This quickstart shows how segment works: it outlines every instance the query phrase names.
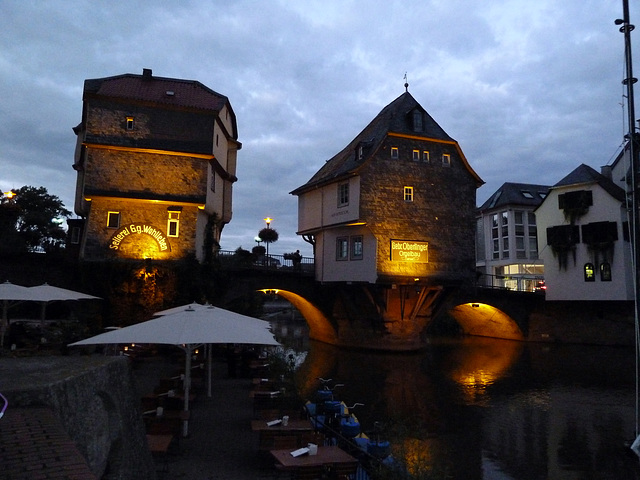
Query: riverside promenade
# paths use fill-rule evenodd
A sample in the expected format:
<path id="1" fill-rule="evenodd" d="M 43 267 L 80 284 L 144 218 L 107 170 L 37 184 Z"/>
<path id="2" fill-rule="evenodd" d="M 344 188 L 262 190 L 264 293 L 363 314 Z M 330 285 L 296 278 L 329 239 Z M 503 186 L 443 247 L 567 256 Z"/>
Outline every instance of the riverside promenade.
<path id="1" fill-rule="evenodd" d="M 258 438 L 250 426 L 253 415 L 253 405 L 250 396 L 251 379 L 245 378 L 228 378 L 226 362 L 218 360 L 213 361 L 212 372 L 212 396 L 208 397 L 206 391 L 199 391 L 191 409 L 188 437 L 179 439 L 171 448 L 167 460 L 168 472 L 157 477 L 166 479 L 215 480 L 252 480 L 273 478 L 275 472 L 273 460 L 266 454 L 258 451 Z M 170 372 L 167 366 L 158 358 L 134 366 L 134 375 L 139 383 L 138 388 L 143 393 L 151 391 L 160 374 Z M 157 459 L 158 472 L 163 468 L 163 462 Z"/>

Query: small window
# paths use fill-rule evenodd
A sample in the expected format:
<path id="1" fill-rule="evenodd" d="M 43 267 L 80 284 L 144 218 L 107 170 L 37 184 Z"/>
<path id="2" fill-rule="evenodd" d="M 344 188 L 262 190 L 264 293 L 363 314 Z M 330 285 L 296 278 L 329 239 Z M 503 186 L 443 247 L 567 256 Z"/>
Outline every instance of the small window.
<path id="1" fill-rule="evenodd" d="M 602 281 L 606 281 L 608 282 L 612 280 L 612 275 L 610 263 L 606 262 L 603 262 L 600 266 L 600 280 Z"/>
<path id="2" fill-rule="evenodd" d="M 169 237 L 179 237 L 179 223 L 180 211 L 168 211 L 167 235 Z"/>
<path id="3" fill-rule="evenodd" d="M 595 280 L 595 272 L 594 265 L 591 263 L 586 263 L 584 266 L 584 281 L 587 282 L 594 282 Z"/>
<path id="4" fill-rule="evenodd" d="M 429 151 L 425 150 L 422 154 L 422 161 L 426 163 L 429 163 L 430 161 L 430 155 Z"/>
<path id="5" fill-rule="evenodd" d="M 216 191 L 216 172 L 214 168 L 212 166 L 211 171 L 211 182 L 210 189 L 213 193 L 214 192 Z"/>
<path id="6" fill-rule="evenodd" d="M 532 199 L 534 198 L 533 194 L 529 191 L 525 190 L 522 190 L 521 193 L 524 197 L 528 199 Z"/>
<path id="7" fill-rule="evenodd" d="M 349 203 L 349 184 L 347 183 L 343 183 L 338 186 L 338 207 L 343 207 L 348 205 Z"/>
<path id="8" fill-rule="evenodd" d="M 423 123 L 422 112 L 417 110 L 413 112 L 413 129 L 418 132 L 423 130 Z"/>
<path id="9" fill-rule="evenodd" d="M 399 157 L 398 147 L 391 147 L 391 158 L 394 159 L 398 159 Z"/>
<path id="10" fill-rule="evenodd" d="M 361 235 L 351 236 L 351 260 L 361 260 L 363 257 L 363 238 Z"/>
<path id="11" fill-rule="evenodd" d="M 216 147 L 219 146 L 219 136 L 220 135 L 216 134 L 215 141 Z"/>
<path id="12" fill-rule="evenodd" d="M 348 247 L 349 249 L 348 241 L 348 237 L 338 237 L 336 241 L 336 261 L 343 261 L 348 260 Z"/>
<path id="13" fill-rule="evenodd" d="M 71 244 L 79 244 L 80 242 L 80 228 L 78 227 L 73 227 L 71 230 Z"/>
<path id="14" fill-rule="evenodd" d="M 414 191 L 412 186 L 405 186 L 404 189 L 404 201 L 407 202 L 413 202 Z"/>
<path id="15" fill-rule="evenodd" d="M 412 157 L 414 159 L 412 160 L 417 162 L 420 161 L 420 150 L 414 149 L 413 152 Z"/>
<path id="16" fill-rule="evenodd" d="M 129 116 L 127 117 L 126 118 L 126 129 L 130 131 L 134 129 L 134 118 L 130 116 Z"/>
<path id="17" fill-rule="evenodd" d="M 442 157 L 442 165 L 446 167 L 449 167 L 450 165 L 450 155 L 448 154 L 443 154 Z"/>
<path id="18" fill-rule="evenodd" d="M 358 160 L 362 160 L 364 155 L 363 148 L 363 146 L 359 146 L 358 149 Z"/>
<path id="19" fill-rule="evenodd" d="M 109 211 L 107 217 L 107 227 L 116 229 L 119 228 L 120 224 L 120 212 L 117 212 Z"/>

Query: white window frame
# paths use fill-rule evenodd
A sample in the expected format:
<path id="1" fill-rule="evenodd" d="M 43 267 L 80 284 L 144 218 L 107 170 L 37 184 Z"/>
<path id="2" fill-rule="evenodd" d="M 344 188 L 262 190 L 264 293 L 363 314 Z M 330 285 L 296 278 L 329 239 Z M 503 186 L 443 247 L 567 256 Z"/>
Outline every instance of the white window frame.
<path id="1" fill-rule="evenodd" d="M 398 147 L 391 147 L 390 154 L 392 159 L 398 159 L 399 157 L 399 152 Z"/>
<path id="2" fill-rule="evenodd" d="M 428 150 L 424 150 L 422 153 L 422 161 L 425 163 L 429 163 L 430 161 L 430 153 Z"/>
<path id="3" fill-rule="evenodd" d="M 126 119 L 126 129 L 127 131 L 131 131 L 134 130 L 134 117 L 132 116 L 127 116 Z"/>
<path id="4" fill-rule="evenodd" d="M 179 222 L 180 212 L 178 211 L 172 210 L 168 212 L 167 229 L 167 237 L 179 237 Z"/>
<path id="5" fill-rule="evenodd" d="M 450 154 L 443 154 L 442 157 L 442 165 L 445 167 L 450 167 L 451 165 L 451 161 Z"/>
<path id="6" fill-rule="evenodd" d="M 348 206 L 349 204 L 349 183 L 347 182 L 338 184 L 337 191 L 337 204 L 338 208 Z"/>
<path id="7" fill-rule="evenodd" d="M 336 261 L 347 261 L 349 257 L 349 237 L 346 236 L 336 237 Z"/>
<path id="8" fill-rule="evenodd" d="M 413 155 L 412 153 L 413 159 L 413 161 L 418 162 L 420 161 L 420 150 L 418 149 L 413 149 Z"/>
<path id="9" fill-rule="evenodd" d="M 350 237 L 350 260 L 363 260 L 363 235 L 355 235 Z"/>

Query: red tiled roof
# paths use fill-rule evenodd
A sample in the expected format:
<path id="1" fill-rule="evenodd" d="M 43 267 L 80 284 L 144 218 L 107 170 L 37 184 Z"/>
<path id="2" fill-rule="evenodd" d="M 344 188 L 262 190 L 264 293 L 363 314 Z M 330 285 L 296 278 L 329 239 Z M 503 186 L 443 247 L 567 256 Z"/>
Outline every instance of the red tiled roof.
<path id="1" fill-rule="evenodd" d="M 150 72 L 142 75 L 128 74 L 98 79 L 85 79 L 84 90 L 85 95 L 90 94 L 101 96 L 156 103 L 175 106 L 208 110 L 218 112 L 228 101 L 227 97 L 212 90 L 197 81 L 158 77 L 152 76 Z"/>

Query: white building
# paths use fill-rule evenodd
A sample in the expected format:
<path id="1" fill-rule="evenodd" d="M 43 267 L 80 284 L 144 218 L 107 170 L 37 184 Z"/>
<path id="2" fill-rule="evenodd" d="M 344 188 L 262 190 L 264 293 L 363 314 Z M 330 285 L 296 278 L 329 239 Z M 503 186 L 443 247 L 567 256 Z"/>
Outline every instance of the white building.
<path id="1" fill-rule="evenodd" d="M 478 282 L 482 286 L 522 291 L 533 291 L 539 287 L 544 277 L 544 265 L 538 254 L 536 218 L 534 212 L 548 194 L 549 186 L 532 184 L 504 183 L 476 212 L 476 269 L 479 275 Z"/>
<path id="2" fill-rule="evenodd" d="M 545 266 L 546 300 L 573 300 L 624 301 L 633 299 L 633 270 L 631 266 L 631 252 L 628 237 L 628 225 L 625 201 L 623 157 L 622 153 L 615 164 L 604 172 L 614 172 L 611 178 L 601 174 L 589 166 L 582 164 L 551 188 L 548 195 L 536 211 L 538 229 L 540 256 Z"/>

